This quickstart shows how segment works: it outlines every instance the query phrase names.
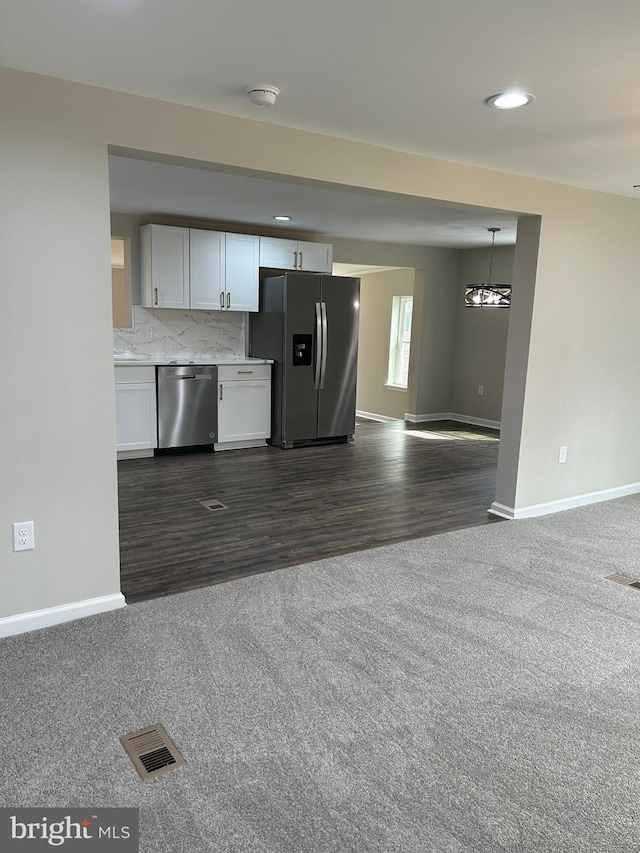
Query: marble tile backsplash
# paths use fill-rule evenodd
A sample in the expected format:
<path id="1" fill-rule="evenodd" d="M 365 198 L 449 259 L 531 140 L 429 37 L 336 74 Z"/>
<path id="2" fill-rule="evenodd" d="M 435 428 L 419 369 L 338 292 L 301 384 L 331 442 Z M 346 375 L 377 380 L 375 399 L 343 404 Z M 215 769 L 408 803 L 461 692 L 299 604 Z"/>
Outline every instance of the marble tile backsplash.
<path id="1" fill-rule="evenodd" d="M 189 358 L 200 359 L 212 356 L 246 356 L 246 314 L 238 312 L 217 312 L 168 309 L 148 309 L 133 305 L 133 329 L 114 329 L 113 336 L 114 353 L 130 353 L 153 359 L 164 359 Z"/>

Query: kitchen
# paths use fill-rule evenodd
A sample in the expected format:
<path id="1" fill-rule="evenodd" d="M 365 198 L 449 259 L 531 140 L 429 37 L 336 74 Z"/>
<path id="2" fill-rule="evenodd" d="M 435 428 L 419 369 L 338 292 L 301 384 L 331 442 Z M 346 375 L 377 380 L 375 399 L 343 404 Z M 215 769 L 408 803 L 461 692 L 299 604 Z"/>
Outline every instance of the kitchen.
<path id="1" fill-rule="evenodd" d="M 357 339 L 358 282 L 353 279 L 331 277 L 331 246 L 200 229 L 152 224 L 141 227 L 142 306 L 164 316 L 166 309 L 185 310 L 199 331 L 206 311 L 214 329 L 229 318 L 239 327 L 231 337 L 224 327 L 225 338 L 240 341 L 243 324 L 250 322 L 252 358 L 245 356 L 246 343 L 235 351 L 205 352 L 202 347 L 211 347 L 211 340 L 200 341 L 200 351 L 187 347 L 183 339 L 178 353 L 167 351 L 150 325 L 142 336 L 156 352 L 115 352 L 118 450 L 131 458 L 137 451 L 211 445 L 218 451 L 263 445 L 270 436 L 270 363 L 274 363 L 278 385 L 273 394 L 282 404 L 272 413 L 279 426 L 280 447 L 295 442 L 352 438 L 355 424 L 355 380 Z M 264 279 L 259 299 L 259 270 L 277 262 L 296 264 L 299 271 L 288 273 L 282 278 L 287 294 L 281 305 L 278 322 L 290 325 L 277 343 L 265 325 L 266 318 L 276 317 L 274 304 L 265 288 L 276 279 Z M 146 384 L 156 382 L 158 435 L 156 444 L 153 427 L 153 389 Z M 138 423 L 150 425 L 147 444 L 135 428 Z M 308 392 L 304 405 L 309 413 L 309 423 L 301 424 L 302 397 Z M 135 403 L 147 401 L 148 418 Z M 317 249 L 317 261 L 306 248 L 311 246 Z M 314 306 L 318 328 L 314 337 L 313 326 Z M 340 410 L 342 423 L 335 421 Z"/>
<path id="2" fill-rule="evenodd" d="M 131 269 L 141 268 L 140 228 L 151 222 L 166 226 L 238 234 L 242 230 L 279 241 L 306 238 L 305 244 L 332 245 L 349 274 L 355 267 L 372 280 L 385 267 L 415 268 L 417 280 L 421 268 L 434 273 L 423 286 L 424 294 L 442 304 L 444 297 L 449 301 L 447 323 L 427 309 L 422 312 L 428 335 L 426 352 L 423 345 L 421 361 L 430 358 L 428 347 L 442 363 L 452 346 L 452 316 L 450 292 L 458 286 L 461 231 L 463 225 L 485 239 L 479 224 L 497 220 L 495 212 L 488 221 L 486 211 L 447 210 L 448 229 L 454 237 L 438 236 L 439 248 L 402 244 L 393 229 L 398 217 L 394 199 L 381 199 L 388 208 L 377 227 L 371 218 L 363 223 L 363 211 L 372 209 L 371 200 L 354 194 L 285 184 L 281 182 L 112 157 L 112 234 L 126 240 Z M 158 571 L 175 575 L 168 591 L 210 581 L 212 574 L 195 555 L 198 541 L 204 542 L 213 524 L 219 529 L 230 524 L 234 510 L 243 507 L 241 526 L 247 521 L 253 526 L 243 541 L 253 543 L 244 560 L 238 544 L 216 542 L 216 547 L 227 548 L 227 557 L 219 559 L 225 577 L 297 562 L 355 547 L 366 547 L 377 542 L 390 515 L 398 515 L 396 530 L 392 523 L 386 533 L 390 541 L 441 530 L 445 513 L 442 506 L 431 511 L 432 521 L 427 527 L 417 515 L 426 513 L 421 486 L 428 474 L 414 461 L 413 510 L 404 504 L 404 496 L 387 489 L 394 508 L 381 512 L 369 505 L 356 520 L 367 514 L 373 522 L 359 531 L 351 518 L 351 530 L 341 528 L 339 518 L 334 518 L 324 536 L 336 540 L 329 553 L 316 534 L 318 506 L 311 497 L 314 474 L 328 466 L 322 489 L 340 479 L 340 471 L 330 471 L 334 465 L 346 472 L 344 456 L 318 448 L 293 459 L 286 454 L 287 463 L 270 461 L 265 465 L 286 465 L 287 476 L 295 467 L 297 479 L 281 487 L 290 496 L 291 506 L 280 506 L 281 518 L 302 519 L 299 540 L 290 545 L 268 541 L 266 514 L 275 501 L 268 482 L 263 492 L 255 481 L 258 464 L 262 464 L 266 436 L 252 437 L 243 453 L 215 454 L 217 468 L 224 473 L 214 486 L 202 482 L 192 499 L 189 488 L 184 510 L 174 487 L 173 496 L 148 492 L 143 504 L 149 517 L 136 521 L 134 509 L 141 504 L 120 495 L 121 512 L 125 506 L 127 518 L 121 521 L 121 549 L 124 593 L 128 552 L 138 555 L 130 563 L 141 588 L 127 595 L 145 597 L 145 571 L 139 564 L 152 555 Z M 134 306 L 132 328 L 114 332 L 114 349 L 123 359 L 127 354 L 169 362 L 181 358 L 200 361 L 246 358 L 248 343 L 248 324 L 245 312 L 192 310 Z M 447 397 L 449 380 L 445 370 L 429 380 L 429 389 L 420 389 L 420 377 L 412 377 L 413 388 L 407 390 L 406 412 L 451 412 Z M 318 228 L 322 208 L 324 234 L 281 229 L 268 223 L 277 212 L 296 210 L 295 222 L 311 222 Z M 326 496 L 344 509 L 358 491 L 359 472 L 351 472 L 352 485 L 344 481 L 337 495 L 329 488 Z M 482 464 L 495 472 L 496 443 L 482 442 L 484 457 L 478 454 L 478 441 L 466 465 Z M 442 232 L 442 213 L 405 205 L 403 216 L 423 225 L 436 219 Z M 484 523 L 490 499 L 491 483 L 486 497 L 470 499 L 471 523 Z M 120 464 L 121 476 L 134 491 L 144 476 L 140 464 L 131 462 L 128 468 Z M 180 548 L 160 547 L 151 534 L 169 525 L 173 542 L 180 542 Z M 204 216 L 213 199 L 239 221 Z M 211 498 L 226 504 L 218 516 L 203 509 L 200 517 L 193 509 Z M 404 439 L 396 435 L 385 438 L 385 445 L 409 459 Z M 197 479 L 202 467 L 202 454 L 199 463 L 183 457 L 179 463 Z M 130 283 L 135 301 L 143 302 L 141 282 L 134 273 Z M 370 461 L 375 451 L 373 438 L 361 438 L 358 454 L 366 448 Z M 327 226 L 355 234 L 355 239 L 327 235 Z M 508 236 L 513 239 L 515 220 L 501 216 Z M 233 507 L 220 497 L 221 482 L 230 490 Z M 172 463 L 156 458 L 153 463 L 156 474 Z M 233 483 L 235 470 L 243 471 L 244 487 Z M 277 459 L 281 451 L 266 450 L 268 460 Z M 449 522 L 458 526 L 465 524 L 462 514 Z M 368 484 L 374 496 L 384 485 Z M 195 541 L 183 531 L 198 529 Z M 383 232 L 398 242 L 381 240 Z M 259 517 L 251 521 L 247 516 L 256 510 Z M 361 423 L 359 432 L 375 428 Z M 160 485 L 160 476 L 154 476 L 154 488 Z M 213 177 L 216 193 L 207 182 Z M 182 516 L 182 527 L 178 531 L 178 516 Z M 363 235 L 370 235 L 376 240 L 363 240 Z M 251 442 L 264 449 L 250 449 Z M 168 216 L 169 204 L 176 213 Z M 291 526 L 280 521 L 280 528 Z M 274 471 L 265 471 L 268 479 Z"/>

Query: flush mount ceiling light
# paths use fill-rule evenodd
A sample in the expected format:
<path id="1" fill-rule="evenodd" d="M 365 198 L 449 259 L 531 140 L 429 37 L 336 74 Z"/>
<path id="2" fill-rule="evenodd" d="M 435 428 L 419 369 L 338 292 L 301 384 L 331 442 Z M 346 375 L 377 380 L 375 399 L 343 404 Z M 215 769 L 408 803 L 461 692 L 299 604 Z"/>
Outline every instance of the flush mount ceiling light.
<path id="1" fill-rule="evenodd" d="M 290 221 L 292 217 L 285 215 L 275 215 L 276 216 L 273 216 L 274 220 L 281 221 Z"/>
<path id="2" fill-rule="evenodd" d="M 518 108 L 527 105 L 536 99 L 532 94 L 518 91 L 507 91 L 509 92 L 499 93 L 488 97 L 485 101 L 486 104 L 495 108 L 508 110 Z"/>
<path id="3" fill-rule="evenodd" d="M 492 227 L 487 229 L 492 235 L 491 252 L 489 264 L 489 271 L 488 282 L 485 284 L 476 284 L 470 285 L 465 288 L 465 305 L 469 307 L 510 307 L 511 299 L 511 285 L 501 284 L 492 284 L 491 280 L 493 271 L 493 259 L 495 243 L 495 234 L 501 230 L 499 227 Z"/>
<path id="4" fill-rule="evenodd" d="M 257 84 L 251 86 L 245 87 L 244 91 L 248 96 L 251 103 L 261 106 L 271 106 L 275 104 L 277 97 L 281 91 L 275 86 L 264 84 Z"/>

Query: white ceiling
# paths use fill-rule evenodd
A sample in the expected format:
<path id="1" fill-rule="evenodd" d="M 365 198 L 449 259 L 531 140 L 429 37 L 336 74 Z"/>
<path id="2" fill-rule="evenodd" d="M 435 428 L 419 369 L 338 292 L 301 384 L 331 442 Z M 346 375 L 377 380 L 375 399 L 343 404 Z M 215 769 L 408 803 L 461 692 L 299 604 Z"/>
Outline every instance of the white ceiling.
<path id="1" fill-rule="evenodd" d="M 638 198 L 634 183 L 640 183 L 640 103 L 638 34 L 640 30 L 640 4 L 635 0 L 484 0 L 394 0 L 325 0 L 321 3 L 303 0 L 151 0 L 0 0 L 0 58 L 7 66 L 398 149 Z M 536 101 L 518 112 L 491 110 L 482 103 L 488 95 L 516 86 L 534 93 Z M 242 89 L 252 83 L 270 83 L 282 89 L 276 105 L 269 109 L 250 104 Z M 396 216 L 391 206 L 381 211 L 380 218 Z M 328 216 L 317 228 L 332 230 Z"/>

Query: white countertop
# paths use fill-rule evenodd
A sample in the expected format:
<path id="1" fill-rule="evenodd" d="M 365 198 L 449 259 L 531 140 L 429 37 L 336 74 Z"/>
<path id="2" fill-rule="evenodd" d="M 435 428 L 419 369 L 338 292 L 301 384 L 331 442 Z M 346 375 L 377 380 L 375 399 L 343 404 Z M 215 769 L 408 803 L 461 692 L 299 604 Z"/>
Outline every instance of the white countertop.
<path id="1" fill-rule="evenodd" d="M 248 357 L 218 356 L 213 356 L 208 358 L 195 358 L 191 360 L 187 358 L 179 358 L 171 360 L 167 358 L 161 359 L 156 358 L 142 359 L 126 359 L 114 358 L 114 366 L 145 366 L 176 365 L 176 366 L 193 364 L 198 365 L 243 364 L 272 364 L 274 360 Z"/>

